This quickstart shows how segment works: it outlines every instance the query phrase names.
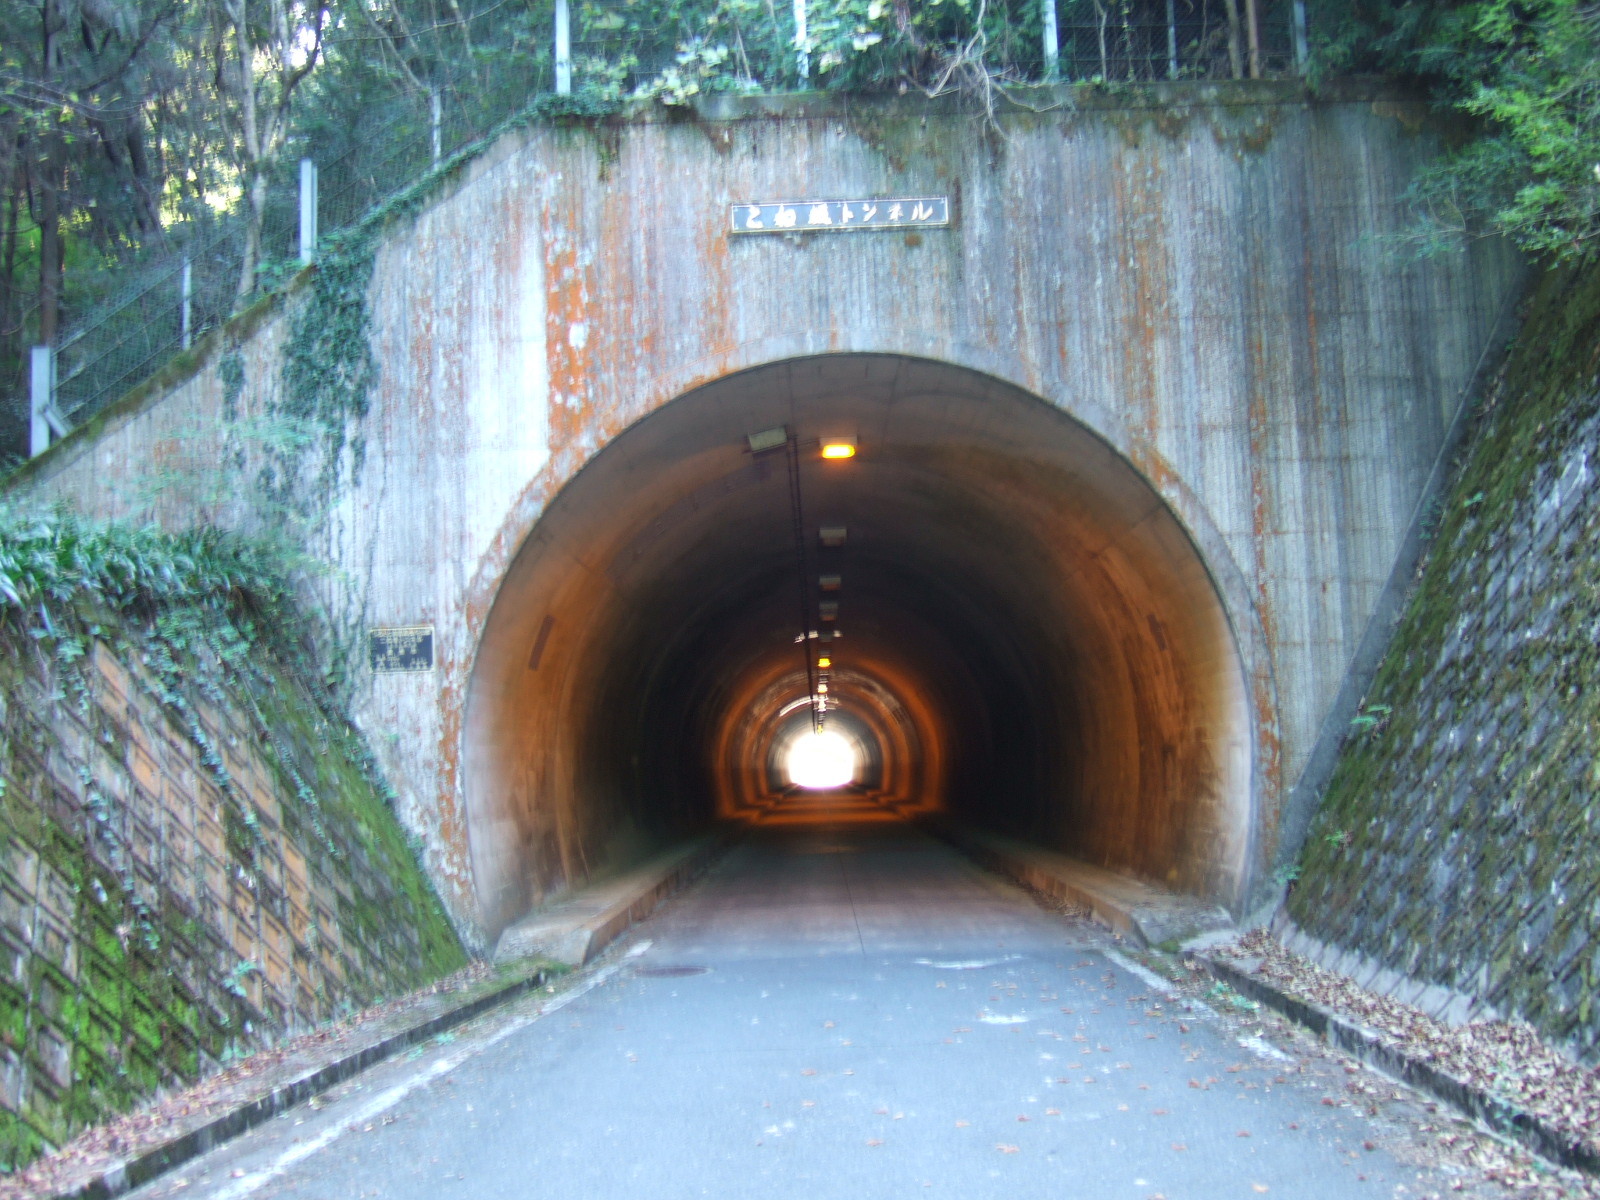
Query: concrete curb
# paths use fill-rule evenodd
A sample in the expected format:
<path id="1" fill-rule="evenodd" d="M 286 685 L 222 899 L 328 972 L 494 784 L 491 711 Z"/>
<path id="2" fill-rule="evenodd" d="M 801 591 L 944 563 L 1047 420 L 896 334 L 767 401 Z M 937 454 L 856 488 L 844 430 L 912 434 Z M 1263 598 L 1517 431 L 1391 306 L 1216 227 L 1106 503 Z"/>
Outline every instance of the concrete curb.
<path id="1" fill-rule="evenodd" d="M 713 834 L 672 850 L 607 883 L 583 890 L 547 911 L 535 913 L 506 928 L 498 939 L 491 959 L 498 964 L 536 955 L 575 967 L 584 965 L 629 927 L 647 916 L 667 897 L 699 875 L 727 848 L 729 841 L 725 835 Z"/>
<path id="2" fill-rule="evenodd" d="M 392 1055 L 435 1036 L 543 986 L 549 975 L 542 969 L 493 990 L 306 1073 L 191 1130 L 127 1160 L 76 1186 L 50 1194 L 50 1200 L 105 1200 L 122 1195 L 244 1133 Z"/>
<path id="3" fill-rule="evenodd" d="M 924 827 L 981 865 L 1010 878 L 1039 893 L 1089 909 L 1094 919 L 1143 948 L 1181 941 L 1203 934 L 1224 931 L 1236 933 L 1231 917 L 1219 907 L 1152 887 L 1142 881 L 1022 842 L 937 819 L 923 819 Z"/>
<path id="4" fill-rule="evenodd" d="M 1588 1174 L 1600 1176 L 1600 1154 L 1570 1135 L 1551 1128 L 1539 1118 L 1423 1060 L 1409 1056 L 1383 1040 L 1375 1031 L 1350 1021 L 1314 1003 L 1300 1000 L 1230 963 L 1203 955 L 1197 957 L 1214 977 L 1249 998 L 1284 1015 L 1360 1061 L 1431 1096 L 1551 1162 Z"/>

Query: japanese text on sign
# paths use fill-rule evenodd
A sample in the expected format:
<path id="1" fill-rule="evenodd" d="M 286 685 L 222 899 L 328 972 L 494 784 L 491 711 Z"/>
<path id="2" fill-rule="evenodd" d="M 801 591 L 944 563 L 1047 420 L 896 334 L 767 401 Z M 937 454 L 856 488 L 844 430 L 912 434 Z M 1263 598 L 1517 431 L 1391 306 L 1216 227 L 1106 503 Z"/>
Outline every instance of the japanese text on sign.
<path id="1" fill-rule="evenodd" d="M 410 627 L 376 628 L 369 630 L 369 656 L 371 668 L 375 673 L 418 672 L 430 671 L 433 666 L 434 630 L 432 626 L 412 626 Z"/>
<path id="2" fill-rule="evenodd" d="M 731 232 L 738 234 L 751 233 L 835 232 L 868 229 L 897 229 L 913 227 L 940 227 L 949 225 L 949 197 L 914 197 L 910 198 L 838 201 L 802 201 L 738 204 L 731 206 Z"/>

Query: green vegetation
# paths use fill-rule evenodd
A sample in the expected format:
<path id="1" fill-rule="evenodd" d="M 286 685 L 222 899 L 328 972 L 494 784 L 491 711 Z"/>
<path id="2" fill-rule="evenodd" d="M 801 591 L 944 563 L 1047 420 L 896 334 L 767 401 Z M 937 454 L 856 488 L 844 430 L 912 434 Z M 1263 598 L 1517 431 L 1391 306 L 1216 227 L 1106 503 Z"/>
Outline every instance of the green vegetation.
<path id="1" fill-rule="evenodd" d="M 1312 8 L 1319 73 L 1378 72 L 1417 80 L 1431 89 L 1440 103 L 1471 117 L 1478 133 L 1423 173 L 1413 189 L 1419 216 L 1412 240 L 1425 253 L 1457 245 L 1462 238 L 1504 233 L 1528 250 L 1554 261 L 1588 259 L 1600 229 L 1600 7 L 1591 0 L 1379 0 L 1324 0 Z"/>

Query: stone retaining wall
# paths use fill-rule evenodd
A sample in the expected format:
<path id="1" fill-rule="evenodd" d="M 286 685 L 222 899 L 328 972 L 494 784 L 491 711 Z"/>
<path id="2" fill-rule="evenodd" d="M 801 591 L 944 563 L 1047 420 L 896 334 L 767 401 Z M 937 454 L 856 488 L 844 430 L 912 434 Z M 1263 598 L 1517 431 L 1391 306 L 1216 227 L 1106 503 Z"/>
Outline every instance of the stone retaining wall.
<path id="1" fill-rule="evenodd" d="M 1600 685 L 1600 380 L 1600 271 L 1553 275 L 1545 279 L 1438 514 L 1438 530 L 1409 605 L 1353 728 L 1307 843 L 1288 912 L 1309 933 L 1365 955 L 1421 984 L 1451 988 L 1503 1013 L 1519 1015 L 1592 1061 L 1600 1056 L 1600 829 Z"/>
<path id="2" fill-rule="evenodd" d="M 82 660 L 62 663 L 48 641 L 0 647 L 0 1025 L 0 1165 L 14 1167 L 101 1117 L 163 1086 L 196 1078 L 230 1057 L 460 966 L 465 957 L 383 799 L 327 718 L 286 674 L 264 664 L 259 694 L 224 694 L 198 677 L 177 704 L 162 698 L 153 673 L 96 640 Z"/>

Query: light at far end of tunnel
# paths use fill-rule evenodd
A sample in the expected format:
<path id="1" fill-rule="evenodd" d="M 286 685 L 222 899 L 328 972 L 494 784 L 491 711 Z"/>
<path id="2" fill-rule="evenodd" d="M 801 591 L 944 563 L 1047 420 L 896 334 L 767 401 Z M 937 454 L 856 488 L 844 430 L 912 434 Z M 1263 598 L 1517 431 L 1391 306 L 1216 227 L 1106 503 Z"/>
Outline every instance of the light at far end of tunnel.
<path id="1" fill-rule="evenodd" d="M 798 737 L 788 751 L 785 762 L 785 771 L 791 783 L 801 788 L 820 789 L 841 787 L 853 782 L 857 768 L 857 751 L 846 738 L 837 733 L 825 730 L 820 732 L 809 732 Z"/>

